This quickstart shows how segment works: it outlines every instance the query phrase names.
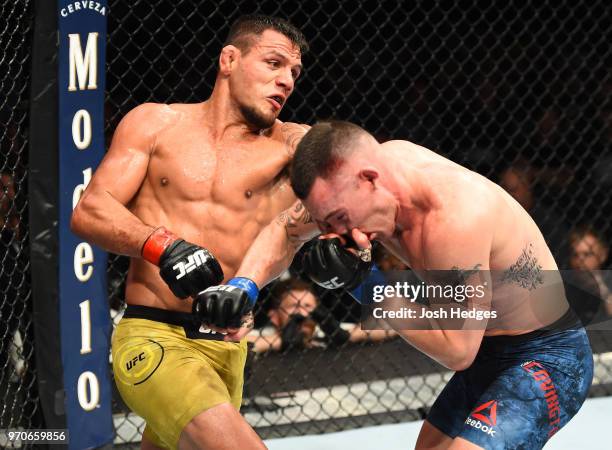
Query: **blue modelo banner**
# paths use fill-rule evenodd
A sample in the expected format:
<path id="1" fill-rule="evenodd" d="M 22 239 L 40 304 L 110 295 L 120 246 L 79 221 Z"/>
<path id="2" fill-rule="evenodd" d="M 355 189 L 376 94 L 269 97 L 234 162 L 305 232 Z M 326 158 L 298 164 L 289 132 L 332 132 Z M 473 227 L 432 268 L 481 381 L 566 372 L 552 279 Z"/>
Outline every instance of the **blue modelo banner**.
<path id="1" fill-rule="evenodd" d="M 62 361 L 64 374 L 65 406 L 70 439 L 69 449 L 82 449 L 98 447 L 113 441 L 109 368 L 109 341 L 111 329 L 105 277 L 107 257 L 105 252 L 81 240 L 70 231 L 70 219 L 72 211 L 104 154 L 104 111 L 106 26 L 108 10 L 107 1 L 76 1 L 58 0 L 59 44 L 59 161 L 60 197 L 59 201 L 60 315 Z"/>

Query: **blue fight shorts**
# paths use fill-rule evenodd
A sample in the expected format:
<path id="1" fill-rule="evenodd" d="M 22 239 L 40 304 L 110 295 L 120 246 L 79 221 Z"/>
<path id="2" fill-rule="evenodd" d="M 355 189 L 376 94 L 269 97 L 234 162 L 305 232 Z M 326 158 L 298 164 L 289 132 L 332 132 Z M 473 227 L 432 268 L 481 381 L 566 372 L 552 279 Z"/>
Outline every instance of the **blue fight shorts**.
<path id="1" fill-rule="evenodd" d="M 541 449 L 548 440 L 577 413 L 586 398 L 593 376 L 593 356 L 585 329 L 575 327 L 562 331 L 549 331 L 539 330 L 519 336 L 505 336 L 485 337 L 474 362 L 468 369 L 455 373 L 434 404 L 426 420 L 445 434 L 453 438 L 460 437 L 486 449 Z"/>

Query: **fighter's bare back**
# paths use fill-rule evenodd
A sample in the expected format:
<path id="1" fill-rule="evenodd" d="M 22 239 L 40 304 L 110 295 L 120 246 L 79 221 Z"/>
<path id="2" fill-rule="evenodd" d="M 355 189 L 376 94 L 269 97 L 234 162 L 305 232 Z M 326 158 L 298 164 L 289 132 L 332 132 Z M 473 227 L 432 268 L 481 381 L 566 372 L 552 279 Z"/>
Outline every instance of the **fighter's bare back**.
<path id="1" fill-rule="evenodd" d="M 427 189 L 438 204 L 432 205 L 431 210 L 436 212 L 428 215 L 419 230 L 399 231 L 394 238 L 383 243 L 409 264 L 413 270 L 436 269 L 427 265 L 425 250 L 440 240 L 454 240 L 457 236 L 449 236 L 447 231 L 449 223 L 471 223 L 470 240 L 485 239 L 487 228 L 496 230 L 491 236 L 490 251 L 485 260 L 473 262 L 491 270 L 504 271 L 514 265 L 525 249 L 543 270 L 556 270 L 557 266 L 537 226 L 530 217 L 511 196 L 500 187 L 486 178 L 459 165 L 425 148 L 407 141 L 390 141 L 382 145 L 387 153 L 396 155 L 394 159 L 398 172 L 403 165 L 423 174 L 427 181 Z M 491 223 L 485 224 L 488 219 Z"/>

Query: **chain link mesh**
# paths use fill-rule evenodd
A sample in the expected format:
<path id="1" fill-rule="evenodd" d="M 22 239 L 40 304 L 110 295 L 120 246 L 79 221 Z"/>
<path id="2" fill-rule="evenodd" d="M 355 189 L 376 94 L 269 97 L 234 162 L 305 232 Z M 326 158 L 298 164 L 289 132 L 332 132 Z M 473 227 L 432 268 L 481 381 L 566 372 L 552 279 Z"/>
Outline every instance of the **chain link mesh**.
<path id="1" fill-rule="evenodd" d="M 30 50 L 33 18 L 31 0 L 16 2 L 3 2 L 0 7 L 0 119 L 2 124 L 0 132 L 0 229 L 1 234 L 0 253 L 0 429 L 30 429 L 40 427 L 36 381 L 30 276 L 29 253 L 27 180 L 28 154 L 28 102 L 30 79 Z M 0 446 L 11 445 L 6 442 L 0 442 Z"/>
<path id="2" fill-rule="evenodd" d="M 611 173 L 612 169 L 612 9 L 603 1 L 493 2 L 489 0 L 448 2 L 407 2 L 362 0 L 348 3 L 326 1 L 308 2 L 261 1 L 257 9 L 225 0 L 205 4 L 194 0 L 110 2 L 106 116 L 107 140 L 122 116 L 141 102 L 198 102 L 207 98 L 214 83 L 217 57 L 231 22 L 243 13 L 262 13 L 286 17 L 303 30 L 311 45 L 311 52 L 303 58 L 306 68 L 280 118 L 305 124 L 331 117 L 360 123 L 380 139 L 406 139 L 422 144 L 500 183 L 528 210 L 541 228 L 561 266 L 567 267 L 571 259 L 567 233 L 575 226 L 588 223 L 602 234 L 605 243 L 612 237 Z M 256 318 L 263 341 L 281 349 L 257 353 L 248 364 L 243 413 L 263 437 L 338 430 L 351 427 L 422 417 L 450 374 L 407 345 L 396 340 L 335 345 L 332 338 L 296 339 L 296 348 L 279 345 L 285 334 L 269 326 L 268 318 L 284 308 L 270 289 Z M 592 394 L 612 394 L 612 339 L 608 333 L 591 334 L 597 367 Z M 349 331 L 359 315 L 350 299 L 317 291 L 318 301 Z M 116 400 L 117 443 L 137 441 L 144 425 Z M 121 310 L 126 259 L 112 256 L 109 268 L 110 300 L 115 311 Z M 293 327 L 303 331 L 309 325 L 301 322 Z M 378 258 L 397 265 L 384 254 Z"/>

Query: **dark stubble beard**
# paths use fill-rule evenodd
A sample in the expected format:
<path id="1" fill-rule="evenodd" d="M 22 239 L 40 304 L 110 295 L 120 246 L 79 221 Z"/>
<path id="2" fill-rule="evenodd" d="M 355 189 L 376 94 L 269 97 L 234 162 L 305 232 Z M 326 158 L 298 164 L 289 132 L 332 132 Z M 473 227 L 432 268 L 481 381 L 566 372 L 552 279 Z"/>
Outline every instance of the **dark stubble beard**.
<path id="1" fill-rule="evenodd" d="M 271 127 L 275 123 L 276 117 L 272 116 L 271 118 L 265 116 L 252 107 L 244 105 L 240 105 L 240 111 L 247 123 L 259 129 L 266 129 Z"/>

